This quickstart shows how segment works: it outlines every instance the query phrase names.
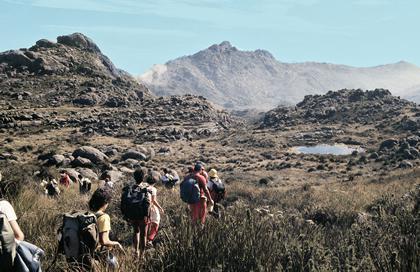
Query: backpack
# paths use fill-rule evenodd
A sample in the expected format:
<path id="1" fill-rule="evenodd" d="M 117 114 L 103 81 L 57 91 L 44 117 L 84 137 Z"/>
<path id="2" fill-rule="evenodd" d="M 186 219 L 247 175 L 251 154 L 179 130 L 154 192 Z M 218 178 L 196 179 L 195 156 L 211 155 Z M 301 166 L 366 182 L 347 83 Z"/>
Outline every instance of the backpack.
<path id="1" fill-rule="evenodd" d="M 58 195 L 58 193 L 57 189 L 54 185 L 50 183 L 51 184 L 49 184 L 45 187 L 49 196 L 54 196 Z"/>
<path id="2" fill-rule="evenodd" d="M 73 212 L 71 213 L 67 213 L 63 215 L 63 222 L 62 226 L 59 230 L 59 236 L 61 236 L 59 240 L 59 249 L 66 257 L 68 262 L 85 262 L 85 258 L 93 255 L 97 246 L 98 240 L 98 229 L 96 224 L 97 220 L 96 216 L 92 213 L 88 212 Z"/>
<path id="3" fill-rule="evenodd" d="M 80 182 L 80 186 L 79 191 L 82 193 L 86 193 L 90 191 L 91 189 L 91 181 L 86 178 L 83 178 Z"/>
<path id="4" fill-rule="evenodd" d="M 199 202 L 200 198 L 200 188 L 198 182 L 194 176 L 191 175 L 186 177 L 180 185 L 180 196 L 182 200 L 183 201 L 189 204 L 194 204 Z"/>
<path id="5" fill-rule="evenodd" d="M 15 271 L 28 271 L 32 272 L 37 271 L 35 272 L 41 271 L 41 257 L 45 256 L 45 252 L 40 248 L 32 244 L 25 241 L 20 241 L 17 247 L 16 252 L 17 252 L 14 265 Z"/>
<path id="6" fill-rule="evenodd" d="M 150 205 L 150 200 L 148 196 L 150 192 L 147 188 L 142 188 L 137 185 L 129 185 L 124 187 L 122 191 L 120 208 L 123 215 L 126 220 L 141 220 L 145 217 L 149 217 L 150 209 L 149 211 Z"/>
<path id="7" fill-rule="evenodd" d="M 221 200 L 225 197 L 226 192 L 224 183 L 219 179 L 213 180 L 211 178 L 209 182 L 212 182 L 212 191 L 213 191 L 215 195 L 215 199 L 212 199 L 217 202 Z"/>
<path id="8" fill-rule="evenodd" d="M 16 255 L 16 245 L 14 233 L 12 228 L 7 217 L 4 213 L 0 212 L 0 259 L 1 267 L 2 271 L 12 271 L 12 269 Z"/>

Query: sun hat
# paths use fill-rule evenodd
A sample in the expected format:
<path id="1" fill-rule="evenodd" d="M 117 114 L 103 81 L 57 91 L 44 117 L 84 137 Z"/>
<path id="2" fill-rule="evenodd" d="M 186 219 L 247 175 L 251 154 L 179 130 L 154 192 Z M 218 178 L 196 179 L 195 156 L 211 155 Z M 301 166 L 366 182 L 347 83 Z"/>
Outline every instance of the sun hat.
<path id="1" fill-rule="evenodd" d="M 218 178 L 218 175 L 216 170 L 215 169 L 211 169 L 208 173 L 209 177 L 214 178 Z"/>

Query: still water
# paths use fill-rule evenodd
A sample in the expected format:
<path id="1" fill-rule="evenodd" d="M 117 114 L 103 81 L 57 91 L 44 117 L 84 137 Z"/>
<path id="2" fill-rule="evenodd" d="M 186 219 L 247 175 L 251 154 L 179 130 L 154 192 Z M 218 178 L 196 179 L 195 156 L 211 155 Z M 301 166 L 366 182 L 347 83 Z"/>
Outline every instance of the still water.
<path id="1" fill-rule="evenodd" d="M 293 148 L 293 152 L 294 151 L 298 153 L 309 154 L 322 154 L 343 155 L 348 155 L 352 153 L 353 151 L 364 152 L 363 148 L 362 148 L 355 146 L 348 146 L 344 144 L 336 144 L 332 145 L 324 144 L 318 144 L 320 145 L 310 146 L 298 146 Z"/>

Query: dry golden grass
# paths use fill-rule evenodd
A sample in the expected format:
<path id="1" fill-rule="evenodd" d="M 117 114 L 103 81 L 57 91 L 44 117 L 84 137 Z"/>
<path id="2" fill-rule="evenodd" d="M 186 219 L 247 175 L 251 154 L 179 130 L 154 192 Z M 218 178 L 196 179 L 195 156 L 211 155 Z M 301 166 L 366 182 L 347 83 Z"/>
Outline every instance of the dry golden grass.
<path id="1" fill-rule="evenodd" d="M 325 184 L 315 186 L 303 185 L 299 188 L 273 187 L 264 187 L 234 182 L 228 186 L 228 195 L 225 202 L 226 208 L 221 219 L 209 218 L 204 230 L 192 226 L 185 208 L 185 204 L 180 201 L 178 188 L 172 191 L 158 186 L 158 198 L 166 212 L 162 217 L 161 229 L 157 238 L 159 243 L 140 260 L 134 257 L 131 248 L 131 229 L 119 214 L 119 188 L 107 212 L 111 215 L 112 237 L 122 242 L 126 249 L 126 255 L 117 253 L 120 265 L 119 271 L 284 271 L 327 271 L 331 270 L 348 271 L 417 271 L 419 264 L 419 249 L 418 216 L 420 181 L 409 175 L 402 175 L 400 180 L 396 178 L 380 183 L 365 182 Z M 47 255 L 44 260 L 44 268 L 50 265 L 54 257 L 57 245 L 55 234 L 61 223 L 62 214 L 74 210 L 87 210 L 88 195 L 79 195 L 76 185 L 65 191 L 59 198 L 46 198 L 35 185 L 30 185 L 23 190 L 13 202 L 27 240 L 43 248 Z M 68 269 L 63 257 L 59 256 L 57 263 L 53 267 L 52 271 L 64 271 Z M 369 215 L 367 222 L 358 222 L 357 215 L 360 211 Z M 265 208 L 267 212 L 256 211 L 255 208 Z M 98 271 L 108 271 L 104 265 Z"/>

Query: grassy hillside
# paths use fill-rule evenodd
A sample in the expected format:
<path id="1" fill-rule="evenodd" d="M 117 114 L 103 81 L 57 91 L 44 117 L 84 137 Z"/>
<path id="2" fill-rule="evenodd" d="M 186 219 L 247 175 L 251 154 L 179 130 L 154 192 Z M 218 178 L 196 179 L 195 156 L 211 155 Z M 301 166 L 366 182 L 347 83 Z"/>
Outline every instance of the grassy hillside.
<path id="1" fill-rule="evenodd" d="M 304 183 L 300 188 L 245 186 L 239 181 L 233 181 L 228 186 L 228 193 L 222 218 L 218 220 L 211 217 L 203 230 L 191 226 L 185 205 L 179 198 L 178 187 L 174 192 L 158 186 L 158 197 L 166 212 L 162 221 L 155 248 L 147 251 L 144 259 L 137 260 L 131 250 L 131 229 L 121 218 L 118 205 L 120 188 L 116 189 L 114 199 L 108 210 L 112 221 L 112 237 L 122 242 L 127 250 L 125 255 L 117 252 L 120 262 L 120 271 L 332 271 L 417 271 L 420 266 L 419 233 L 419 210 L 420 204 L 419 169 L 401 172 L 378 183 L 360 181 L 351 183 L 329 183 L 314 187 Z M 42 262 L 45 269 L 52 261 L 57 247 L 56 232 L 61 223 L 62 213 L 74 210 L 86 210 L 89 196 L 80 196 L 75 185 L 56 199 L 45 197 L 36 183 L 30 179 L 11 200 L 19 217 L 19 222 L 25 232 L 26 240 L 38 245 L 45 250 L 47 255 Z M 57 263 L 53 266 L 52 271 L 64 271 L 68 269 L 63 257 L 59 256 Z M 15 180 L 22 178 L 9 166 L 5 172 L 6 180 L 11 180 L 12 173 Z M 103 266 L 100 271 L 108 271 Z"/>

